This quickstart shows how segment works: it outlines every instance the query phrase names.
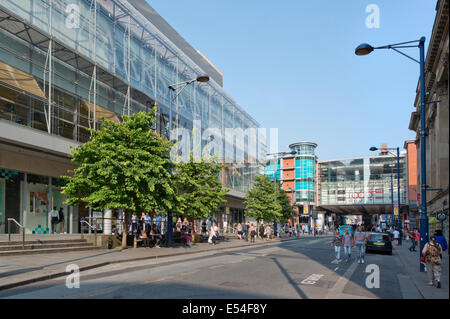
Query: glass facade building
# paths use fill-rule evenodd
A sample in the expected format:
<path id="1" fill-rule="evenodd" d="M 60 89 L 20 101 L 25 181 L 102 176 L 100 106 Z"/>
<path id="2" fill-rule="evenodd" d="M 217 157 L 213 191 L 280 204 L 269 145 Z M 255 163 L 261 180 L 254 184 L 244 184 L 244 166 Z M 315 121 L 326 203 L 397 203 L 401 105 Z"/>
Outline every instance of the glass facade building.
<path id="1" fill-rule="evenodd" d="M 381 205 L 392 206 L 392 195 L 394 195 L 393 202 L 397 203 L 397 160 L 396 156 L 386 155 L 379 156 L 341 160 L 323 161 L 319 162 L 319 205 L 358 205 L 362 204 L 371 205 Z M 407 205 L 406 188 L 407 186 L 405 157 L 402 153 L 400 156 L 400 197 L 401 205 Z M 392 194 L 391 185 L 393 189 Z"/>
<path id="2" fill-rule="evenodd" d="M 27 134 L 46 134 L 56 141 L 76 146 L 89 140 L 88 128 L 98 128 L 103 117 L 119 123 L 124 115 L 148 110 L 156 104 L 158 109 L 157 122 L 154 129 L 167 137 L 180 141 L 188 136 L 188 147 L 175 150 L 176 156 L 187 156 L 191 150 L 216 157 L 226 166 L 220 175 L 223 185 L 239 195 L 247 191 L 256 175 L 262 173 L 266 153 L 265 138 L 258 129 L 260 125 L 224 91 L 222 79 L 204 59 L 192 53 L 192 48 L 166 25 L 152 23 L 163 19 L 155 15 L 154 22 L 147 13 L 155 11 L 143 1 L 136 7 L 137 0 L 0 0 L 0 124 L 7 131 L 7 124 L 22 127 Z M 31 168 L 26 171 L 20 166 L 0 161 L 0 223 L 4 224 L 7 215 L 24 221 L 23 211 L 27 211 L 30 231 L 48 224 L 43 216 L 39 222 L 31 222 L 36 201 L 46 208 L 35 212 L 46 217 L 50 207 L 62 205 L 67 216 L 74 210 L 74 217 L 83 215 L 80 207 L 72 208 L 59 204 L 64 200 L 56 180 L 59 176 L 43 175 Z M 169 85 L 195 79 L 206 71 L 212 72 L 208 83 L 195 82 L 187 86 L 175 100 Z M 34 145 L 42 153 L 55 153 L 55 149 L 48 145 Z M 39 182 L 29 183 L 30 176 L 38 176 Z M 227 129 L 234 129 L 233 134 L 227 134 Z M 71 163 L 65 155 L 67 167 Z M 15 146 L 21 149 L 22 143 Z"/>
<path id="3" fill-rule="evenodd" d="M 300 142 L 289 145 L 289 147 L 292 151 L 296 151 L 295 160 L 295 185 L 296 195 L 295 193 L 296 202 L 308 202 L 313 203 L 315 202 L 316 186 L 315 180 L 316 172 L 315 168 L 316 166 L 316 160 L 315 149 L 317 144 L 309 142 Z"/>

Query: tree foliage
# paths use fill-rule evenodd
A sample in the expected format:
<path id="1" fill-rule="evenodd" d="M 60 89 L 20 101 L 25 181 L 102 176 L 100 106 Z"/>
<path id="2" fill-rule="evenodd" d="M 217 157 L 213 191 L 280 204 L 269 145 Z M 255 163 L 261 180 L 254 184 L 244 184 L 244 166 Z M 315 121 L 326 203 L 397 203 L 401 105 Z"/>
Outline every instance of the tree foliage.
<path id="1" fill-rule="evenodd" d="M 99 130 L 90 130 L 91 134 L 90 141 L 75 148 L 72 157 L 72 162 L 79 166 L 73 171 L 73 176 L 63 176 L 68 181 L 62 192 L 67 196 L 66 204 L 72 205 L 82 201 L 89 207 L 100 210 L 118 208 L 139 213 L 145 211 L 160 213 L 165 213 L 173 207 L 176 202 L 176 195 L 170 171 L 174 166 L 169 157 L 170 142 L 165 140 L 161 136 L 151 129 L 155 122 L 156 107 L 150 113 L 140 112 L 129 116 L 124 116 L 124 121 L 118 124 L 108 120 L 104 121 Z"/>
<path id="2" fill-rule="evenodd" d="M 174 176 L 178 199 L 178 206 L 176 210 L 187 217 L 195 219 L 203 218 L 207 218 L 211 212 L 216 211 L 223 202 L 225 202 L 224 196 L 228 193 L 228 189 L 223 188 L 218 176 L 223 166 L 217 163 L 213 159 L 209 160 L 202 159 L 196 161 L 191 152 L 190 157 L 188 162 L 176 164 L 176 168 Z"/>
<path id="3" fill-rule="evenodd" d="M 288 194 L 285 190 L 284 191 L 281 184 L 278 180 L 277 183 L 277 189 L 276 193 L 277 201 L 280 204 L 281 208 L 281 222 L 284 223 L 293 218 L 295 212 L 290 202 L 291 200 Z M 273 181 L 272 184 L 273 186 Z"/>
<path id="4" fill-rule="evenodd" d="M 255 177 L 254 184 L 252 188 L 247 192 L 245 197 L 246 213 L 245 211 L 246 216 L 253 218 L 259 222 L 261 220 L 270 221 L 274 220 L 274 216 L 281 217 L 282 208 L 279 202 L 275 200 L 274 185 L 267 176 L 260 175 Z"/>

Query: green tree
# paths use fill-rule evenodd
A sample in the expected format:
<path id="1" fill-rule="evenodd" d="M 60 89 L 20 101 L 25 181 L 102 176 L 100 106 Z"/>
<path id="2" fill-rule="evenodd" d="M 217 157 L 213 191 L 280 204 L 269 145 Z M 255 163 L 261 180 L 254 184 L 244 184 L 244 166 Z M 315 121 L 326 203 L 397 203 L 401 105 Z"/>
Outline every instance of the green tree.
<path id="1" fill-rule="evenodd" d="M 118 124 L 105 119 L 99 130 L 90 130 L 92 134 L 88 142 L 74 149 L 72 156 L 72 162 L 78 165 L 71 176 L 63 176 L 68 181 L 62 192 L 67 196 L 66 204 L 71 205 L 84 201 L 91 208 L 100 210 L 107 209 L 122 209 L 126 212 L 122 242 L 122 247 L 126 248 L 126 233 L 128 216 L 130 212 L 136 212 L 151 211 L 157 213 L 165 213 L 173 208 L 176 203 L 176 195 L 171 174 L 173 166 L 169 156 L 170 142 L 151 129 L 155 123 L 156 115 L 156 106 L 149 113 L 141 112 L 129 116 L 124 116 L 124 121 Z"/>
<path id="2" fill-rule="evenodd" d="M 182 163 L 177 163 L 174 176 L 178 199 L 177 211 L 191 219 L 197 219 L 209 217 L 210 212 L 216 211 L 221 204 L 225 202 L 224 196 L 228 193 L 228 189 L 223 188 L 222 184 L 219 179 L 219 175 L 223 166 L 215 162 L 213 158 L 209 160 L 202 159 L 195 160 L 191 151 L 189 161 Z"/>
<path id="3" fill-rule="evenodd" d="M 284 223 L 293 218 L 295 212 L 290 202 L 291 200 L 287 193 L 283 189 L 281 184 L 278 180 L 277 182 L 277 186 L 276 197 L 277 202 L 280 204 L 281 208 L 281 218 L 279 222 Z"/>
<path id="4" fill-rule="evenodd" d="M 246 210 L 245 215 L 254 219 L 257 221 L 257 228 L 261 220 L 270 221 L 274 220 L 275 216 L 278 218 L 282 216 L 281 212 L 282 208 L 279 202 L 275 200 L 274 184 L 269 177 L 263 175 L 255 176 L 254 184 L 252 188 L 247 192 L 245 196 L 245 200 Z"/>

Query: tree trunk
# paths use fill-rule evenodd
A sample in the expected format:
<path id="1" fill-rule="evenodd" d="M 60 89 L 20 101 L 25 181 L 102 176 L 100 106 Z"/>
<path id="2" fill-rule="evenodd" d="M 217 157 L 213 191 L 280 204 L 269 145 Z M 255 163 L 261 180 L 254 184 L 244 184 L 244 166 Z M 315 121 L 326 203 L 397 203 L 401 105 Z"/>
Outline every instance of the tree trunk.
<path id="1" fill-rule="evenodd" d="M 127 220 L 128 222 L 128 217 L 127 212 L 125 212 L 123 224 L 122 237 L 122 244 L 121 248 L 124 249 L 128 248 L 127 247 L 127 241 L 128 225 Z"/>

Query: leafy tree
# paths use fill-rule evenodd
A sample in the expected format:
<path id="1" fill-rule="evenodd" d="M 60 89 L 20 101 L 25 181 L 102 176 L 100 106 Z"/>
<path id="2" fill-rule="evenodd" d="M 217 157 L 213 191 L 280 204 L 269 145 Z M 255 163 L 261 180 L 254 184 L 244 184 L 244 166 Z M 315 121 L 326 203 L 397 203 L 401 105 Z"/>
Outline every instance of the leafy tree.
<path id="1" fill-rule="evenodd" d="M 177 163 L 174 176 L 178 199 L 177 211 L 191 219 L 207 218 L 211 212 L 216 211 L 223 202 L 225 202 L 224 196 L 228 193 L 228 189 L 222 187 L 222 184 L 219 179 L 219 174 L 223 166 L 215 162 L 214 158 L 210 160 L 206 160 L 202 158 L 195 161 L 191 151 L 189 161 L 184 163 Z"/>
<path id="2" fill-rule="evenodd" d="M 73 176 L 63 176 L 68 181 L 62 192 L 67 196 L 66 204 L 72 205 L 82 201 L 89 207 L 100 210 L 107 209 L 122 209 L 126 212 L 122 242 L 122 247 L 126 248 L 126 235 L 128 215 L 131 212 L 151 211 L 157 213 L 165 213 L 173 208 L 176 203 L 176 195 L 171 174 L 173 166 L 169 156 L 170 142 L 151 129 L 156 120 L 156 106 L 149 113 L 141 112 L 129 116 L 124 116 L 124 121 L 118 124 L 105 119 L 99 130 L 89 130 L 92 134 L 88 142 L 74 149 L 71 161 L 79 166 L 73 172 Z"/>
<path id="3" fill-rule="evenodd" d="M 280 204 L 281 208 L 281 217 L 280 222 L 284 223 L 293 218 L 295 212 L 290 202 L 291 200 L 288 194 L 285 190 L 284 191 L 281 184 L 278 180 L 277 182 L 277 186 L 276 197 L 277 202 Z"/>
<path id="4" fill-rule="evenodd" d="M 281 215 L 282 208 L 279 202 L 275 200 L 274 186 L 268 176 L 260 175 L 255 177 L 254 186 L 246 193 L 245 198 L 246 210 L 245 215 L 254 219 L 257 220 L 257 228 L 261 220 L 270 221 L 274 220 L 275 216 L 279 217 L 283 216 Z"/>

